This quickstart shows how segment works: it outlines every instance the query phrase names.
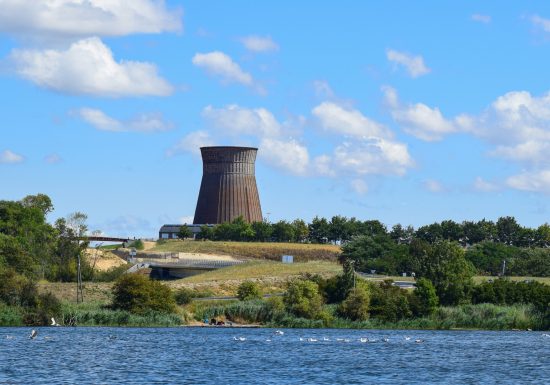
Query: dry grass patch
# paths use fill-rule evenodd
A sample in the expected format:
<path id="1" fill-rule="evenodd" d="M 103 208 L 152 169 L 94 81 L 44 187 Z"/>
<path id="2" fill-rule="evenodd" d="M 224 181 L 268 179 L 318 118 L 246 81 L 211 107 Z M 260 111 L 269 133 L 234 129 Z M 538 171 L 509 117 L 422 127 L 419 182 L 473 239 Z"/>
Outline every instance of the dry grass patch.
<path id="1" fill-rule="evenodd" d="M 282 255 L 293 255 L 296 262 L 302 262 L 316 260 L 336 261 L 341 252 L 340 247 L 333 245 L 292 243 L 254 242 L 230 242 L 178 240 L 159 241 L 155 247 L 148 249 L 151 252 L 178 252 L 229 255 L 238 258 L 251 258 L 273 260 L 280 261 Z"/>
<path id="2" fill-rule="evenodd" d="M 50 292 L 56 296 L 59 299 L 63 301 L 76 302 L 77 284 L 69 282 L 40 282 L 38 285 L 38 289 L 40 293 L 45 293 Z M 83 285 L 83 292 L 84 302 L 110 302 L 111 298 L 111 293 L 112 283 L 98 282 L 85 282 Z"/>

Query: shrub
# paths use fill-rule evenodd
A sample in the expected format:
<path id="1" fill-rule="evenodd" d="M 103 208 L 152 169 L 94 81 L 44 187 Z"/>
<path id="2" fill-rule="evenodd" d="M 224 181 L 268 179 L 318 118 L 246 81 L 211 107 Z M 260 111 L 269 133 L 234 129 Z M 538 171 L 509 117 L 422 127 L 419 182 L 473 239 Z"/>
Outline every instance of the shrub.
<path id="1" fill-rule="evenodd" d="M 178 305 L 186 305 L 192 302 L 192 300 L 195 296 L 195 294 L 194 290 L 186 288 L 182 288 L 178 290 L 177 290 L 175 294 L 174 295 L 175 300 Z"/>
<path id="2" fill-rule="evenodd" d="M 355 321 L 366 321 L 369 317 L 370 294 L 365 287 L 356 287 L 351 290 L 348 296 L 339 306 L 337 311 L 339 315 L 345 318 Z"/>
<path id="3" fill-rule="evenodd" d="M 108 269 L 108 270 L 96 272 L 94 274 L 94 281 L 101 282 L 110 282 L 114 281 L 122 275 L 129 269 L 130 265 L 124 264 L 125 265 L 115 266 Z"/>
<path id="4" fill-rule="evenodd" d="M 237 296 L 239 300 L 244 301 L 258 299 L 262 297 L 258 284 L 252 281 L 243 281 L 239 286 L 237 292 Z"/>
<path id="5" fill-rule="evenodd" d="M 435 288 L 430 280 L 424 278 L 420 278 L 416 283 L 416 289 L 413 295 L 414 299 L 411 304 L 414 304 L 414 308 L 413 311 L 417 316 L 421 316 L 433 314 L 437 308 L 439 301 L 436 292 Z"/>
<path id="6" fill-rule="evenodd" d="M 171 313 L 175 311 L 175 301 L 171 290 L 166 286 L 157 281 L 153 281 L 142 275 L 136 274 L 127 274 L 120 277 L 114 285 L 113 290 L 113 300 L 112 307 L 115 309 L 126 310 L 132 313 L 139 314 L 144 314 L 150 311 L 154 311 L 162 313 Z"/>
<path id="7" fill-rule="evenodd" d="M 300 317 L 312 319 L 319 319 L 323 317 L 322 310 L 322 298 L 319 292 L 317 284 L 311 281 L 303 280 L 294 280 L 289 282 L 283 301 L 288 312 Z"/>

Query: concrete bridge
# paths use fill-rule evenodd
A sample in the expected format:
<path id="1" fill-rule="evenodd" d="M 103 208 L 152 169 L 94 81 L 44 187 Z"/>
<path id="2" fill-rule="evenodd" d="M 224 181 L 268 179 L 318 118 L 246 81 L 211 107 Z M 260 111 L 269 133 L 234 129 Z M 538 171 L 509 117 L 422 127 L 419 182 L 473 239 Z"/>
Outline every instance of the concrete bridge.
<path id="1" fill-rule="evenodd" d="M 209 271 L 236 265 L 244 263 L 244 261 L 236 260 L 221 260 L 199 259 L 179 259 L 175 260 L 159 259 L 146 259 L 140 256 L 139 260 L 130 257 L 129 262 L 136 263 L 128 272 L 136 272 L 143 269 L 151 269 L 151 277 L 162 279 L 184 278 Z"/>

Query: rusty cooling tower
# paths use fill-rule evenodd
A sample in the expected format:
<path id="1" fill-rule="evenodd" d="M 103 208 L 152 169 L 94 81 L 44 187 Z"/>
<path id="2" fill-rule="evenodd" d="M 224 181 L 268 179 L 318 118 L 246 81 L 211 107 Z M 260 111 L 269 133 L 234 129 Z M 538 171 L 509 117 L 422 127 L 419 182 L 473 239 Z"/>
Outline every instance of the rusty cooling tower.
<path id="1" fill-rule="evenodd" d="M 248 222 L 262 221 L 262 215 L 255 175 L 255 163 L 257 148 L 221 146 L 217 147 L 202 147 L 201 151 L 203 163 L 203 174 L 193 224 L 217 224 L 230 221 L 241 216 Z"/>

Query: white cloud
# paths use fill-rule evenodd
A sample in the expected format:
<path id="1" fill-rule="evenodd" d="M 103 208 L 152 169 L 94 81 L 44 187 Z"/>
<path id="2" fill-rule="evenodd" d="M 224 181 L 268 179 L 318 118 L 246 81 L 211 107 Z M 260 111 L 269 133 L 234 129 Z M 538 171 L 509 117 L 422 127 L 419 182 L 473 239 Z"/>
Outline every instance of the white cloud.
<path id="1" fill-rule="evenodd" d="M 376 175 L 404 175 L 408 169 L 414 166 L 414 162 L 410 156 L 406 145 L 401 143 L 379 138 L 368 138 L 363 139 L 357 139 L 352 142 L 345 142 L 337 146 L 331 155 L 326 155 L 315 158 L 314 169 L 326 176 L 337 176 L 346 175 L 351 176 Z"/>
<path id="2" fill-rule="evenodd" d="M 253 86 L 254 82 L 253 77 L 248 73 L 242 70 L 240 66 L 233 61 L 231 57 L 224 53 L 219 51 L 215 51 L 208 53 L 196 53 L 192 59 L 192 63 L 196 66 L 202 68 L 211 75 L 220 77 L 224 83 L 239 83 L 248 86 Z"/>
<path id="3" fill-rule="evenodd" d="M 164 120 L 161 114 L 141 114 L 125 121 L 121 121 L 113 118 L 107 115 L 101 110 L 89 108 L 83 108 L 77 111 L 77 113 L 81 118 L 99 130 L 105 131 L 122 132 L 157 132 L 170 130 L 172 128 L 172 124 Z"/>
<path id="4" fill-rule="evenodd" d="M 476 191 L 486 192 L 490 192 L 495 191 L 499 189 L 498 185 L 495 184 L 487 181 L 480 177 L 476 177 L 473 186 Z"/>
<path id="5" fill-rule="evenodd" d="M 172 156 L 183 153 L 191 153 L 195 155 L 200 155 L 200 147 L 211 146 L 215 144 L 209 133 L 205 131 L 195 131 L 188 134 L 183 138 L 176 144 L 165 153 L 169 156 Z"/>
<path id="6" fill-rule="evenodd" d="M 399 102 L 396 91 L 390 87 L 383 87 L 386 102 L 390 109 L 391 114 L 394 120 L 401 125 L 404 131 L 422 140 L 429 141 L 441 140 L 444 135 L 459 131 L 461 129 L 456 122 L 446 120 L 438 108 L 432 108 L 422 103 L 403 105 Z"/>
<path id="7" fill-rule="evenodd" d="M 165 96 L 173 93 L 173 87 L 158 75 L 156 66 L 151 63 L 127 61 L 116 62 L 110 49 L 95 37 L 81 40 L 71 45 L 68 50 L 36 50 L 16 49 L 12 51 L 10 57 L 16 67 L 16 71 L 18 75 L 42 87 L 65 93 L 113 97 L 154 95 L 152 96 Z"/>
<path id="8" fill-rule="evenodd" d="M 357 194 L 361 195 L 365 195 L 368 191 L 368 186 L 366 182 L 364 180 L 360 179 L 353 179 L 350 183 L 350 184 L 352 188 Z"/>
<path id="9" fill-rule="evenodd" d="M 490 15 L 485 15 L 476 13 L 471 15 L 471 20 L 482 23 L 486 24 L 491 23 L 492 19 Z"/>
<path id="10" fill-rule="evenodd" d="M 509 177 L 506 181 L 507 185 L 515 189 L 526 191 L 537 192 L 542 192 L 550 195 L 550 170 L 539 170 L 541 171 L 524 172 L 520 174 Z"/>
<path id="11" fill-rule="evenodd" d="M 241 41 L 247 50 L 255 52 L 265 52 L 276 51 L 280 48 L 272 39 L 270 36 L 263 37 L 261 36 L 253 35 L 241 38 Z"/>
<path id="12" fill-rule="evenodd" d="M 261 159 L 274 166 L 296 175 L 302 175 L 308 173 L 309 169 L 309 156 L 308 149 L 303 145 L 292 139 L 287 140 L 283 139 L 265 138 L 259 144 L 260 150 L 258 154 Z"/>
<path id="13" fill-rule="evenodd" d="M 423 57 L 419 55 L 414 56 L 407 53 L 396 51 L 397 50 L 388 49 L 386 52 L 387 59 L 391 62 L 404 67 L 412 78 L 416 78 L 417 77 L 428 74 L 432 70 L 425 65 Z"/>
<path id="14" fill-rule="evenodd" d="M 393 136 L 390 130 L 384 126 L 372 120 L 365 116 L 358 110 L 345 108 L 338 104 L 331 102 L 324 102 L 312 109 L 312 114 L 317 118 L 322 128 L 333 133 L 357 137 L 373 137 L 390 138 Z"/>
<path id="15" fill-rule="evenodd" d="M 57 154 L 53 153 L 48 155 L 44 158 L 44 161 L 49 164 L 57 164 L 63 162 L 63 159 Z"/>
<path id="16" fill-rule="evenodd" d="M 194 216 L 188 215 L 190 216 L 183 216 L 179 218 L 179 224 L 192 224 L 194 220 Z"/>
<path id="17" fill-rule="evenodd" d="M 424 188 L 425 188 L 429 191 L 434 193 L 438 193 L 446 191 L 446 188 L 439 182 L 435 180 L 431 179 L 423 181 Z"/>
<path id="18" fill-rule="evenodd" d="M 0 164 L 14 164 L 21 163 L 25 160 L 24 156 L 15 153 L 10 150 L 5 150 L 1 152 L 0 153 Z"/>
<path id="19" fill-rule="evenodd" d="M 221 108 L 215 108 L 209 105 L 203 109 L 202 116 L 213 126 L 227 135 L 232 135 L 236 136 L 243 135 L 251 135 L 261 137 L 272 137 L 279 136 L 282 132 L 282 127 L 270 111 L 264 108 L 249 109 L 235 105 L 231 105 Z"/>
<path id="20" fill-rule="evenodd" d="M 335 95 L 332 89 L 327 81 L 323 80 L 316 80 L 314 81 L 313 82 L 313 86 L 316 96 L 320 98 L 329 99 L 333 98 Z"/>
<path id="21" fill-rule="evenodd" d="M 534 26 L 540 28 L 545 32 L 550 32 L 550 19 L 543 18 L 535 14 L 531 17 L 531 21 Z"/>
<path id="22" fill-rule="evenodd" d="M 45 36 L 77 38 L 89 36 L 119 36 L 140 33 L 158 33 L 170 31 L 181 31 L 182 27 L 181 17 L 183 12 L 179 9 L 167 9 L 163 0 L 70 0 L 23 1 L 19 0 L 0 0 L 0 30 L 17 35 L 30 36 L 41 38 Z"/>

